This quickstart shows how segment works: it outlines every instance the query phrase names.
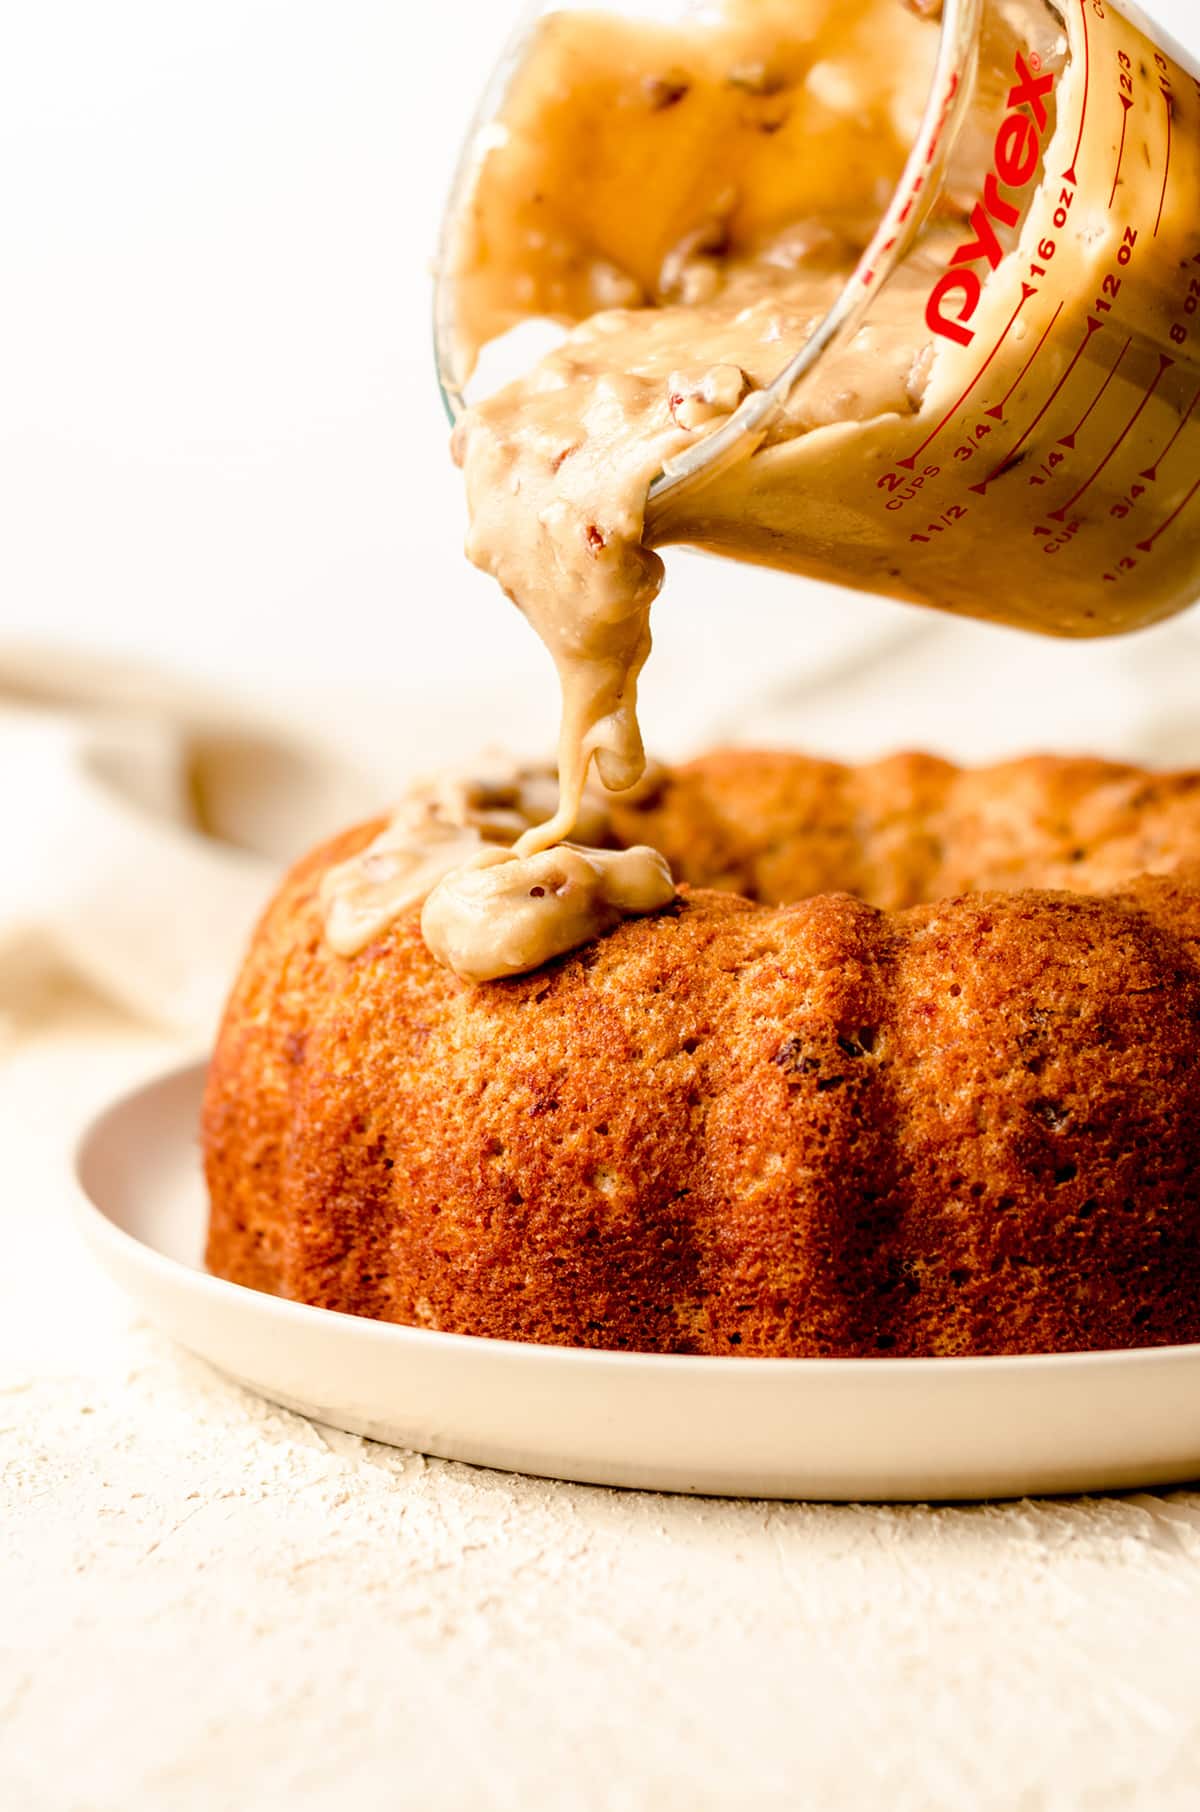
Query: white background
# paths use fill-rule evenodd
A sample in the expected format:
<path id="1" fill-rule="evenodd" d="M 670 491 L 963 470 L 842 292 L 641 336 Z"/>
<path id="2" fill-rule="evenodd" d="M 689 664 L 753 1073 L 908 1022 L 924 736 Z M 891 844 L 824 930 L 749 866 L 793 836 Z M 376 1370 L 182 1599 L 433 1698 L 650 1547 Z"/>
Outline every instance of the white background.
<path id="1" fill-rule="evenodd" d="M 556 701 L 545 658 L 510 606 L 460 555 L 464 511 L 431 369 L 428 270 L 450 168 L 471 106 L 516 10 L 503 0 L 205 0 L 43 0 L 8 7 L 0 45 L 0 633 L 85 644 L 161 660 L 264 699 L 278 685 L 379 694 L 401 715 L 414 691 L 439 696 L 463 667 L 474 683 L 518 677 L 535 736 L 550 740 Z M 985 753 L 1029 740 L 1143 746 L 1143 641 L 1093 651 L 1027 643 L 998 630 L 958 628 L 915 646 L 867 714 L 843 711 L 836 688 L 817 691 L 810 739 L 860 753 L 898 738 Z M 687 699 L 704 697 L 706 733 L 771 677 L 915 622 L 913 612 L 772 575 L 674 554 L 645 695 L 649 739 L 670 741 Z M 1184 39 L 1200 36 L 1193 0 L 1159 0 L 1158 13 Z M 964 693 L 960 654 L 967 649 L 982 690 L 1007 688 L 1023 712 Z M 1058 706 L 1066 691 L 1094 702 L 1061 729 Z"/>

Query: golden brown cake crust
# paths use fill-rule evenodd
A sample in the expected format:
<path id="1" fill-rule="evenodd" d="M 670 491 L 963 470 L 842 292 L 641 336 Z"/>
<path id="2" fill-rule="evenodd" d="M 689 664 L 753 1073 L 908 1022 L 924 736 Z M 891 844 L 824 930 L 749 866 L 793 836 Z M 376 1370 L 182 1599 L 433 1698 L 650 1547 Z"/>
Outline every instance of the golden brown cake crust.
<path id="1" fill-rule="evenodd" d="M 353 830 L 300 863 L 265 914 L 228 1007 L 205 1097 L 204 1152 L 212 1206 L 208 1262 L 217 1274 L 305 1302 L 417 1325 L 524 1340 L 661 1351 L 790 1355 L 1055 1351 L 1200 1339 L 1200 778 L 1047 758 L 969 774 L 920 755 L 853 770 L 796 756 L 721 752 L 675 771 L 646 802 L 617 812 L 617 836 L 656 843 L 689 881 L 675 904 L 527 977 L 472 988 L 432 962 L 412 913 L 355 959 L 337 958 L 324 944 L 317 890 L 324 869 L 363 846 L 378 825 Z M 796 903 L 767 907 L 698 884 L 713 882 Z"/>

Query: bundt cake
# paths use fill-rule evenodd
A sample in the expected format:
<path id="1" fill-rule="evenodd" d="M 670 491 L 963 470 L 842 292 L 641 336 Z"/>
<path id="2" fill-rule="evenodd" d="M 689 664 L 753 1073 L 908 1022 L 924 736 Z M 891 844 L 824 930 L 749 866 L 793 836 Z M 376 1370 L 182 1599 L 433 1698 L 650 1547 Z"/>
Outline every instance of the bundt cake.
<path id="1" fill-rule="evenodd" d="M 674 900 L 526 976 L 471 986 L 430 957 L 413 907 L 353 957 L 336 954 L 323 933 L 321 878 L 370 843 L 380 825 L 357 828 L 298 864 L 265 914 L 226 1012 L 207 1087 L 202 1140 L 212 1207 L 207 1262 L 219 1276 L 296 1300 L 406 1324 L 525 1341 L 672 1353 L 842 1356 L 1024 1353 L 1200 1340 L 1200 773 L 1154 775 L 1098 761 L 1038 758 L 973 772 L 918 755 L 853 769 L 787 754 L 719 752 L 670 771 L 611 812 L 611 840 L 660 849 L 682 881 Z"/>

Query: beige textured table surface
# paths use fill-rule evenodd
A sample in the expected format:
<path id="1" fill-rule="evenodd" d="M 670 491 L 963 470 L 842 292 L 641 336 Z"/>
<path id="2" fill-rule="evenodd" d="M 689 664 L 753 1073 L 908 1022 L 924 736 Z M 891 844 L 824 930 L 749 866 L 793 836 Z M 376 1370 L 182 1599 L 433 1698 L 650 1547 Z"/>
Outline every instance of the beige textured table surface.
<path id="1" fill-rule="evenodd" d="M 0 1074 L 5 1264 L 0 1276 L 0 1802 L 16 1812 L 315 1812 L 402 1807 L 725 1812 L 739 1806 L 932 1812 L 1066 1812 L 1066 1808 L 1180 1812 L 1200 1806 L 1200 1491 L 973 1507 L 832 1507 L 668 1498 L 533 1481 L 424 1459 L 309 1424 L 233 1387 L 145 1326 L 92 1267 L 68 1229 L 62 1131 L 95 1100 L 176 1052 L 70 993 L 46 990 L 10 1021 Z"/>

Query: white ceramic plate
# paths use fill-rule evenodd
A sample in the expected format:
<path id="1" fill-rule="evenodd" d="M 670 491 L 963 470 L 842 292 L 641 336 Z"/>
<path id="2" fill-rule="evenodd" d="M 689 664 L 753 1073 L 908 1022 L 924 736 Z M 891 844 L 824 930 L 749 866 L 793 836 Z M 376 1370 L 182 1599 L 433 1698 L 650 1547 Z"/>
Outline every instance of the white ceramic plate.
<path id="1" fill-rule="evenodd" d="M 99 1260 L 160 1327 L 224 1372 L 271 1399 L 329 1424 L 434 1455 L 565 1479 L 684 1492 L 848 1500 L 947 1499 L 1130 1487 L 1200 1478 L 1200 1345 L 1068 1356 L 914 1360 L 782 1360 L 654 1356 L 523 1345 L 405 1328 L 281 1301 L 211 1277 L 201 1266 L 206 1209 L 196 1138 L 203 1070 L 197 1066 L 173 1072 L 115 1102 L 84 1134 L 77 1157 L 80 1225 Z"/>

